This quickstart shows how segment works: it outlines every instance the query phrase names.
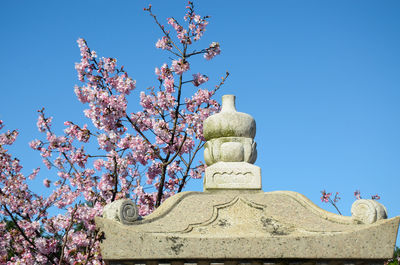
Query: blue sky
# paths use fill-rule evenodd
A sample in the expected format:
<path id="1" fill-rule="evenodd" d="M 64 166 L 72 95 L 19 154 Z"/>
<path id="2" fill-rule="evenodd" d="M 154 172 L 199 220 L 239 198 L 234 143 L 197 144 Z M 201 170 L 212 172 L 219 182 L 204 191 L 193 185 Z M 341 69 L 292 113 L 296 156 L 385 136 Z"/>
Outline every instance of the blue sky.
<path id="1" fill-rule="evenodd" d="M 258 164 L 262 169 L 264 191 L 289 190 L 300 192 L 325 209 L 334 212 L 333 207 L 320 203 L 320 190 L 339 191 L 342 198 L 338 205 L 345 215 L 349 215 L 355 189 L 359 189 L 364 197 L 379 193 L 391 217 L 400 215 L 399 179 L 400 175 L 400 63 L 400 2 L 395 0 L 377 1 L 360 0 L 312 1 L 206 1 L 195 2 L 199 14 L 211 16 L 210 23 L 200 46 L 206 46 L 213 41 L 219 41 L 223 53 L 212 61 L 196 60 L 191 65 L 193 72 L 201 72 L 211 77 L 207 87 L 213 87 L 227 70 L 232 74 L 217 96 L 219 100 L 223 94 L 236 94 L 238 110 L 253 115 L 257 123 Z M 153 68 L 169 61 L 167 54 L 155 48 L 154 44 L 161 35 L 151 18 L 143 10 L 149 3 L 145 1 L 2 1 L 0 5 L 1 96 L 0 117 L 10 129 L 17 128 L 21 135 L 12 150 L 21 160 L 27 173 L 40 164 L 40 156 L 28 147 L 28 141 L 41 136 L 36 128 L 37 110 L 45 106 L 47 114 L 55 117 L 53 123 L 61 133 L 64 121 L 71 120 L 82 124 L 86 122 L 82 113 L 84 106 L 78 102 L 73 92 L 73 86 L 78 83 L 74 63 L 80 60 L 76 39 L 83 37 L 100 56 L 115 57 L 137 82 L 137 91 L 129 99 L 129 108 L 133 111 L 138 109 L 138 92 L 157 83 Z M 163 23 L 167 17 L 183 18 L 186 1 L 153 1 L 153 10 Z M 193 181 L 186 190 L 202 190 L 202 181 Z"/>

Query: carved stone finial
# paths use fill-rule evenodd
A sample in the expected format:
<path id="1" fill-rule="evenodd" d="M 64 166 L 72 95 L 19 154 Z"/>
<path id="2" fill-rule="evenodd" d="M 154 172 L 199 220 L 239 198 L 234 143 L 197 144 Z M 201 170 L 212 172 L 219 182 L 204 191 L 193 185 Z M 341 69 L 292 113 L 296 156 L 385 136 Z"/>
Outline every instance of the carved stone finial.
<path id="1" fill-rule="evenodd" d="M 204 136 L 207 141 L 218 138 L 229 137 L 241 137 L 254 139 L 256 132 L 256 124 L 254 118 L 248 114 L 239 112 L 237 112 L 235 105 L 235 95 L 223 95 L 222 98 L 222 105 L 221 112 L 213 115 L 207 118 L 204 122 Z"/>
<path id="2" fill-rule="evenodd" d="M 386 219 L 387 217 L 387 211 L 385 207 L 380 203 L 375 200 L 359 199 L 354 202 L 351 208 L 351 212 L 353 219 L 354 219 L 365 224 L 371 224 L 381 219 Z"/>
<path id="3" fill-rule="evenodd" d="M 126 225 L 130 225 L 134 223 L 135 221 L 139 219 L 139 216 L 137 207 L 134 202 L 128 199 L 120 199 L 106 205 L 103 210 L 103 217 L 109 219 L 114 220 Z"/>
<path id="4" fill-rule="evenodd" d="M 245 113 L 237 112 L 235 105 L 235 95 L 224 95 L 222 98 L 222 108 L 220 113 L 211 116 L 204 121 L 204 136 L 207 141 L 205 145 L 204 155 L 205 161 L 208 166 L 205 173 L 204 186 L 204 190 L 227 189 L 261 189 L 261 172 L 259 167 L 252 165 L 256 160 L 257 156 L 256 144 L 254 141 L 256 130 L 256 124 L 253 117 Z"/>

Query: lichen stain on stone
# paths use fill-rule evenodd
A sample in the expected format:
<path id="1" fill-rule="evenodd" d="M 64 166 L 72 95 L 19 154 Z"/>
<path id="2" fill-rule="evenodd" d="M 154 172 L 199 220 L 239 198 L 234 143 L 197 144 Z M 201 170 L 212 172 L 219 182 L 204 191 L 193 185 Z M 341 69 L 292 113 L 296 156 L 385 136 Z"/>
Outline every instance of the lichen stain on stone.
<path id="1" fill-rule="evenodd" d="M 223 227 L 231 226 L 231 225 L 228 221 L 227 219 L 219 219 L 217 223 L 218 226 Z"/>
<path id="2" fill-rule="evenodd" d="M 171 249 L 175 254 L 175 255 L 179 255 L 182 251 L 182 249 L 184 246 L 183 242 L 184 240 L 179 238 L 179 237 L 172 236 L 170 237 L 166 237 L 166 240 L 172 242 Z"/>
<path id="3" fill-rule="evenodd" d="M 219 131 L 218 129 L 214 130 L 211 131 L 211 130 L 204 133 L 204 138 L 208 141 L 212 139 L 227 137 L 234 137 L 236 136 L 236 132 L 235 130 L 231 128 L 227 128 L 223 130 L 219 128 Z M 217 127 L 215 124 L 211 125 Z"/>
<path id="4" fill-rule="evenodd" d="M 263 229 L 268 232 L 272 235 L 276 235 L 280 236 L 289 235 L 291 231 L 287 228 L 281 224 L 277 221 L 271 218 L 268 218 L 263 216 L 262 218 L 261 216 L 261 220 L 263 227 Z"/>

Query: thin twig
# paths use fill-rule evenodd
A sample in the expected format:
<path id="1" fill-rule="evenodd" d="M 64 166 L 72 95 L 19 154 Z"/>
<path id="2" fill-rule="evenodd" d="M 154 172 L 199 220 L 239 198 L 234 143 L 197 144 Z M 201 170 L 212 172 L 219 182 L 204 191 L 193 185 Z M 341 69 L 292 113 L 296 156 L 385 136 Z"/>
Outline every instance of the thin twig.
<path id="1" fill-rule="evenodd" d="M 175 43 L 174 43 L 169 35 L 169 33 L 165 30 L 164 26 L 162 26 L 159 22 L 156 17 L 157 16 L 153 14 L 151 10 L 151 6 L 148 6 L 150 7 L 146 9 L 146 7 L 144 10 L 149 12 L 149 15 L 152 16 L 155 21 L 155 22 L 163 32 L 166 37 L 167 35 L 167 37 L 171 43 L 181 54 L 183 57 L 183 54 L 181 50 L 177 47 Z M 171 51 L 174 54 L 179 57 L 180 57 L 180 55 L 175 53 Z"/>

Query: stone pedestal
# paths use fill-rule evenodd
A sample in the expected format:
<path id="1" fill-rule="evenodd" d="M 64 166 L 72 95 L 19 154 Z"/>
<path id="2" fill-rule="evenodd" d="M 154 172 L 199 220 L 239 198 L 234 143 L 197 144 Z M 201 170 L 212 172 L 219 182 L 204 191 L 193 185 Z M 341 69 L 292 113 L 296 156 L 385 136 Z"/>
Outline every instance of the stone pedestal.
<path id="1" fill-rule="evenodd" d="M 257 166 L 248 163 L 242 162 L 218 162 L 206 168 L 205 172 L 204 183 L 204 191 L 217 190 L 235 189 L 242 190 L 261 190 L 261 169 Z"/>

